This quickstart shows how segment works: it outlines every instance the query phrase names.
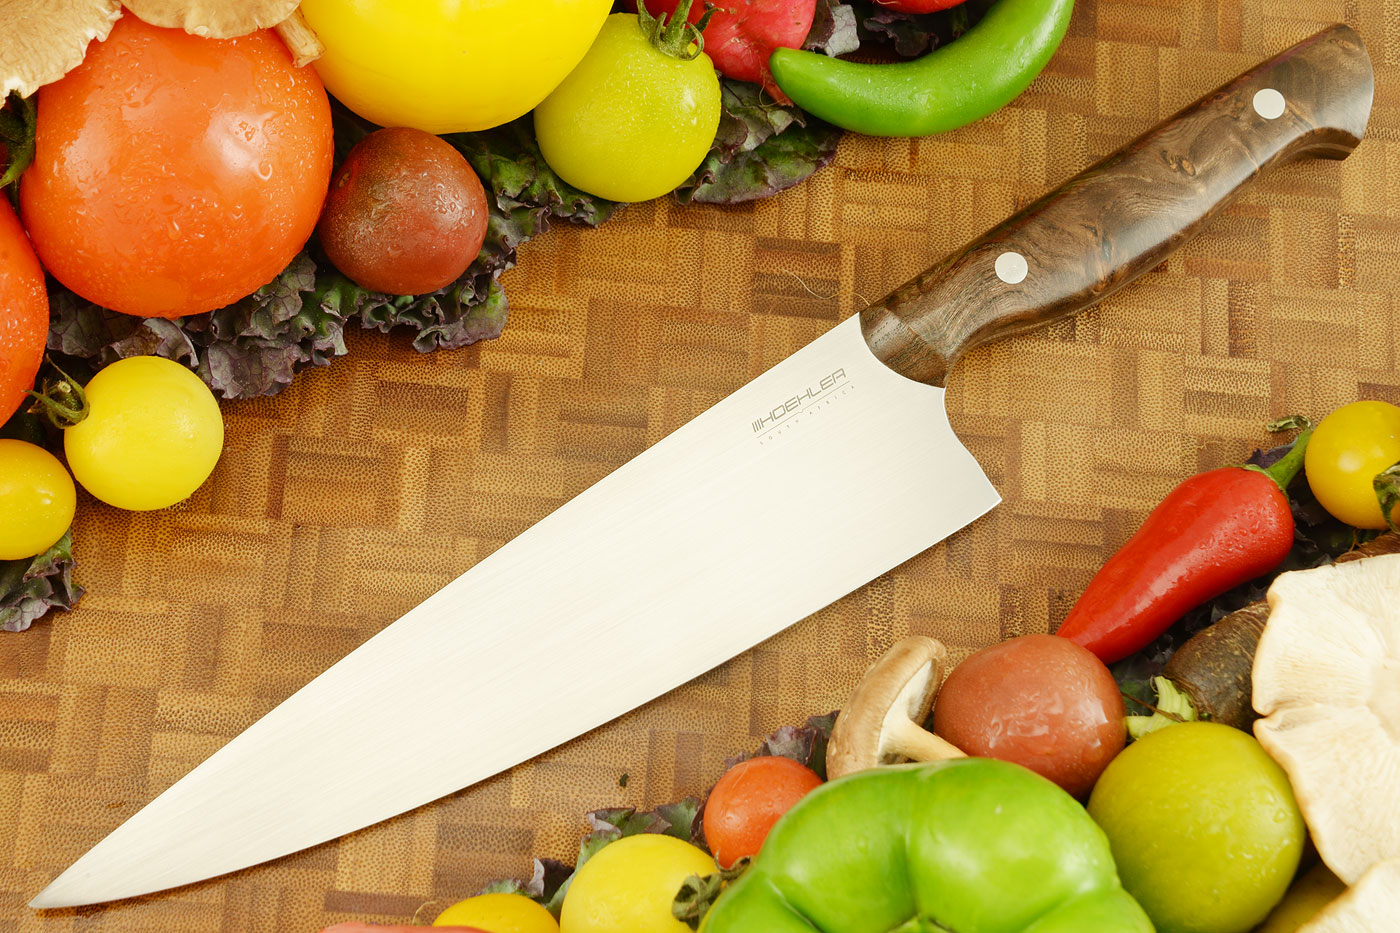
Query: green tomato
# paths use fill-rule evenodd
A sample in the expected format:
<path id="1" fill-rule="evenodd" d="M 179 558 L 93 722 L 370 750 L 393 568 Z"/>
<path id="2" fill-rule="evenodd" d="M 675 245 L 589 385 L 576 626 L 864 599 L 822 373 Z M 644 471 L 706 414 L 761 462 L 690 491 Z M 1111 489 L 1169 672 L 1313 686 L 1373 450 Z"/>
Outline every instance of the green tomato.
<path id="1" fill-rule="evenodd" d="M 1109 764 L 1093 790 L 1087 809 L 1108 837 L 1123 885 L 1147 912 L 1159 933 L 1244 933 L 1260 922 L 1283 896 L 1298 866 L 1306 831 L 1285 773 L 1249 734 L 1218 723 L 1190 722 L 1170 726 L 1136 741 Z"/>
<path id="2" fill-rule="evenodd" d="M 65 432 L 65 451 L 75 479 L 94 497 L 116 507 L 131 510 L 150 510 L 168 507 L 190 496 L 210 475 L 222 451 L 223 425 L 219 407 L 208 387 L 193 372 L 178 363 L 160 357 L 146 356 L 122 359 L 98 372 L 85 388 L 90 409 L 88 416 Z"/>
<path id="3" fill-rule="evenodd" d="M 560 924 L 562 933 L 690 933 L 690 928 L 672 915 L 672 902 L 687 876 L 711 874 L 717 870 L 714 860 L 701 850 L 674 837 L 656 834 L 641 834 L 622 838 L 608 845 L 584 862 L 572 879 L 561 910 Z"/>
<path id="4" fill-rule="evenodd" d="M 662 195 L 676 188 L 702 163 L 716 135 L 721 111 L 720 85 L 711 60 L 703 52 L 687 62 L 655 47 L 635 14 L 611 14 L 584 59 L 535 110 L 534 126 L 544 160 L 565 182 L 592 194 L 615 201 L 643 201 Z"/>
<path id="5" fill-rule="evenodd" d="M 73 481 L 60 462 L 48 451 L 31 443 L 14 439 L 0 439 L 0 515 L 5 519 L 0 525 L 0 560 L 31 558 L 47 550 L 60 540 L 71 524 L 75 512 L 76 496 Z"/>
<path id="6" fill-rule="evenodd" d="M 1400 407 L 1380 401 L 1359 401 L 1342 406 L 1325 417 L 1313 433 L 1305 452 L 1305 468 L 1309 485 L 1321 505 L 1337 519 L 1360 528 L 1383 529 L 1387 527 L 1373 484 L 1375 476 L 1400 461 Z"/>

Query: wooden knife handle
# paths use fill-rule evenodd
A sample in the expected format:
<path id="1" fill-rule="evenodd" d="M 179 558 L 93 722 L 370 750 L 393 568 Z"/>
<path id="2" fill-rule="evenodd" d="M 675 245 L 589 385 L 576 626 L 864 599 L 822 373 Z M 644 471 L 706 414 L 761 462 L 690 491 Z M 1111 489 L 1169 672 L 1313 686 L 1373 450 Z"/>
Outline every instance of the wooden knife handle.
<path id="1" fill-rule="evenodd" d="M 949 258 L 910 281 L 860 313 L 866 343 L 883 363 L 911 379 L 942 386 L 954 361 L 972 347 L 1031 329 L 1080 311 L 1146 272 L 1194 236 L 1257 172 L 1305 156 L 1343 159 L 1361 142 L 1373 99 L 1371 62 L 1356 31 L 1336 24 L 1231 81 L 1033 204 Z"/>

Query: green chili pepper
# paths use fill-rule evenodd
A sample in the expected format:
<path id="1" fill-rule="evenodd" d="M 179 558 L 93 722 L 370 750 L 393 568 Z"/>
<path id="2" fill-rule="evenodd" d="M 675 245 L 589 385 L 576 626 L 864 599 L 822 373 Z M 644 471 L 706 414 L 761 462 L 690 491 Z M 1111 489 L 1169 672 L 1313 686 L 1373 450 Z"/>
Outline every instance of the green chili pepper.
<path id="1" fill-rule="evenodd" d="M 1138 904 L 1121 887 L 1106 837 L 1079 803 L 1053 783 L 1017 765 L 992 759 L 964 758 L 926 764 L 880 768 L 853 774 L 823 785 L 806 796 L 775 825 L 750 869 L 718 898 L 700 926 L 703 933 L 1152 933 L 1152 925 Z"/>
<path id="2" fill-rule="evenodd" d="M 854 63 L 811 52 L 780 48 L 772 54 L 769 65 L 779 87 L 802 109 L 845 129 L 870 135 L 893 136 L 922 136 L 954 129 L 993 113 L 1021 94 L 1049 61 L 1067 30 L 1074 0 L 999 0 L 976 25 L 956 40 L 913 61 L 887 64 Z"/>

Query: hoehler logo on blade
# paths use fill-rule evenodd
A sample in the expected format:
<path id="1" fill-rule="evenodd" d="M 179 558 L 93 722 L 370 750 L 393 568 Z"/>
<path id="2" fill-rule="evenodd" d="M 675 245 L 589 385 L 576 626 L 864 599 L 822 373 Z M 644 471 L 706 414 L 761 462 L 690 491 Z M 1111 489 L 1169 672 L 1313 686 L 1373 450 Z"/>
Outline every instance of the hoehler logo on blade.
<path id="1" fill-rule="evenodd" d="M 772 408 L 761 417 L 754 419 L 751 423 L 754 435 L 765 436 L 805 412 L 813 409 L 816 403 L 827 401 L 835 395 L 838 389 L 848 389 L 850 385 L 843 367 L 825 376 L 799 393 Z"/>

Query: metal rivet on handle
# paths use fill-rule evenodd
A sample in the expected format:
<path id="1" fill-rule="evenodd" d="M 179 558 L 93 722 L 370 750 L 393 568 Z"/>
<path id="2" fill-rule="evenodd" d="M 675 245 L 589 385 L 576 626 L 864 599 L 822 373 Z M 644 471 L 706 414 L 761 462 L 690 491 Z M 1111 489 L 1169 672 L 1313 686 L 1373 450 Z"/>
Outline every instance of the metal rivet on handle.
<path id="1" fill-rule="evenodd" d="M 1023 281 L 1028 273 L 1028 264 L 1023 255 L 1014 251 L 1007 251 L 1000 254 L 995 261 L 995 271 L 998 277 L 1005 283 L 1014 285 Z"/>
<path id="2" fill-rule="evenodd" d="M 1286 106 L 1286 101 L 1284 97 L 1278 90 L 1271 88 L 1265 88 L 1257 92 L 1254 96 L 1252 102 L 1254 110 L 1263 118 L 1272 120 L 1277 118 L 1285 112 Z"/>

